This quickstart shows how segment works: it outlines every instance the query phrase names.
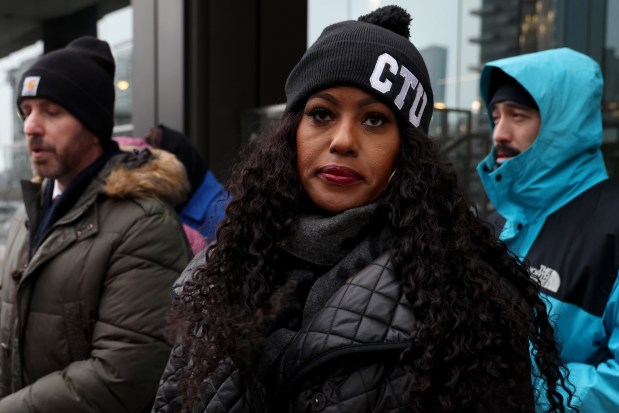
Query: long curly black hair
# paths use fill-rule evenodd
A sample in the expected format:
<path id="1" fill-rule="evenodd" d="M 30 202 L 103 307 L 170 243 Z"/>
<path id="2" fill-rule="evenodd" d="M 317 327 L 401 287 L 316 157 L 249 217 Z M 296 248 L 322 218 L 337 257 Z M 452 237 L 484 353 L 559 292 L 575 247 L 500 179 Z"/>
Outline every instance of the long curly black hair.
<path id="1" fill-rule="evenodd" d="M 558 389 L 563 388 L 571 401 L 571 393 L 560 363 L 560 356 L 544 303 L 540 298 L 538 284 L 532 281 L 526 267 L 514 258 L 477 215 L 457 183 L 455 175 L 440 158 L 436 144 L 418 129 L 400 126 L 401 148 L 396 164 L 397 171 L 382 197 L 388 208 L 388 221 L 394 237 L 392 261 L 412 307 L 417 322 L 411 334 L 414 344 L 401 355 L 401 363 L 415 378 L 411 391 L 414 412 L 450 412 L 471 411 L 481 400 L 490 397 L 506 412 L 532 412 L 537 397 L 531 385 L 532 374 L 543 381 L 550 412 L 563 412 L 564 398 Z M 196 270 L 173 305 L 171 320 L 176 338 L 193 361 L 180 378 L 186 410 L 196 403 L 208 382 L 224 364 L 247 372 L 254 368 L 263 343 L 278 314 L 286 310 L 288 296 L 296 286 L 283 279 L 280 256 L 293 222 L 308 201 L 300 186 L 296 166 L 296 129 L 303 113 L 287 114 L 274 130 L 264 135 L 235 168 L 229 186 L 233 198 L 217 233 L 217 242 L 209 248 L 207 263 Z M 534 355 L 534 369 L 527 348 L 529 341 Z"/>

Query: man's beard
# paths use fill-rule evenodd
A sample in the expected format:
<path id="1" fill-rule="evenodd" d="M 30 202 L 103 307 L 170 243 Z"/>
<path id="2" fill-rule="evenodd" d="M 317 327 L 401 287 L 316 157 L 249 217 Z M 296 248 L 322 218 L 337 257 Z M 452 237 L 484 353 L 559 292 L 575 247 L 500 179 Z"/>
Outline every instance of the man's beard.
<path id="1" fill-rule="evenodd" d="M 66 168 L 61 159 L 59 159 L 56 152 L 56 148 L 45 143 L 43 139 L 35 136 L 31 138 L 29 143 L 30 161 L 33 176 L 37 176 L 45 178 L 55 179 L 63 174 Z M 48 152 L 48 156 L 41 160 L 39 160 L 33 157 L 31 152 L 35 150 L 43 150 Z"/>
<path id="2" fill-rule="evenodd" d="M 508 145 L 507 144 L 503 142 L 499 142 L 494 146 L 493 151 L 495 159 L 497 159 L 500 157 L 514 157 L 520 154 L 522 152 L 517 149 Z"/>

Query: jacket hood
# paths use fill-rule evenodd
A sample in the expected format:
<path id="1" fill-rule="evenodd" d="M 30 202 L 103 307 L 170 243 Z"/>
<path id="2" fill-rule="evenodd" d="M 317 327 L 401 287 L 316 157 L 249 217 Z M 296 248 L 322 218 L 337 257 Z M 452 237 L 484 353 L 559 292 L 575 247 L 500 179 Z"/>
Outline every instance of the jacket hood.
<path id="1" fill-rule="evenodd" d="M 535 142 L 525 151 L 495 168 L 495 158 L 492 150 L 480 163 L 477 169 L 490 200 L 498 212 L 508 220 L 501 237 L 505 239 L 515 235 L 516 231 L 533 225 L 537 228 L 517 253 L 524 253 L 538 232 L 546 217 L 589 188 L 608 177 L 601 151 L 602 137 L 602 119 L 600 107 L 603 90 L 603 81 L 599 65 L 588 56 L 567 48 L 560 48 L 503 59 L 487 63 L 482 70 L 480 84 L 481 96 L 485 103 L 492 128 L 491 110 L 488 106 L 491 75 L 496 71 L 502 71 L 516 80 L 531 94 L 540 111 L 541 127 Z"/>
<path id="2" fill-rule="evenodd" d="M 188 179 L 183 164 L 172 154 L 162 150 L 147 148 L 129 151 L 114 158 L 110 163 L 110 170 L 102 190 L 107 196 L 117 198 L 132 198 L 136 199 L 151 198 L 158 198 L 174 207 L 183 203 L 186 199 L 190 189 Z"/>
<path id="3" fill-rule="evenodd" d="M 202 182 L 208 170 L 204 161 L 200 154 L 200 152 L 195 145 L 191 142 L 190 138 L 178 131 L 170 128 L 161 124 L 159 127 L 162 131 L 161 142 L 159 148 L 175 155 L 185 168 L 191 188 L 191 195 L 195 192 Z"/>

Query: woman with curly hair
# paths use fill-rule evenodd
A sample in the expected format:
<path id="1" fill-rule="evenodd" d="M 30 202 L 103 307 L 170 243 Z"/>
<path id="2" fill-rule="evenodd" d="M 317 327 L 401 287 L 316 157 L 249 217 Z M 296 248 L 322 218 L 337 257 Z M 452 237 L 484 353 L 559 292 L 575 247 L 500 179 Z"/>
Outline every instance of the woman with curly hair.
<path id="1" fill-rule="evenodd" d="M 452 172 L 440 161 L 436 145 L 426 136 L 434 104 L 428 74 L 421 55 L 409 40 L 410 15 L 398 6 L 387 6 L 359 19 L 329 25 L 292 71 L 286 84 L 287 106 L 281 124 L 258 140 L 234 171 L 230 186 L 233 197 L 213 244 L 187 268 L 173 304 L 170 326 L 177 344 L 162 379 L 153 412 L 395 412 L 533 412 L 538 398 L 546 399 L 547 411 L 561 412 L 563 397 L 572 397 L 561 370 L 558 350 L 543 302 L 524 265 L 516 261 L 472 211 Z M 545 381 L 545 394 L 535 394 L 532 379 Z"/>

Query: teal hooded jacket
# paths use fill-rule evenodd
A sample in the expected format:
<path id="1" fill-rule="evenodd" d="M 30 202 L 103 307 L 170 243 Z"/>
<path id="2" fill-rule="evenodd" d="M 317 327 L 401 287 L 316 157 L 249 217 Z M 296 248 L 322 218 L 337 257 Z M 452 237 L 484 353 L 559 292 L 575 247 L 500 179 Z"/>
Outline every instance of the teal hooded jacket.
<path id="1" fill-rule="evenodd" d="M 577 404 L 583 412 L 604 412 L 619 411 L 619 290 L 618 282 L 619 203 L 612 204 L 619 199 L 618 187 L 610 186 L 601 150 L 603 137 L 600 105 L 603 91 L 603 81 L 599 65 L 588 56 L 566 48 L 561 48 L 503 59 L 486 64 L 482 70 L 480 84 L 482 98 L 488 108 L 490 79 L 493 71 L 500 70 L 517 80 L 532 96 L 540 111 L 541 125 L 538 137 L 527 150 L 496 167 L 493 150 L 479 164 L 477 170 L 490 200 L 505 222 L 500 235 L 515 255 L 530 262 L 533 274 L 541 277 L 543 294 L 548 300 L 549 313 L 555 324 L 557 337 L 562 347 L 562 356 L 570 371 L 570 380 L 576 387 Z M 544 403 L 540 402 L 537 410 L 542 411 Z"/>

